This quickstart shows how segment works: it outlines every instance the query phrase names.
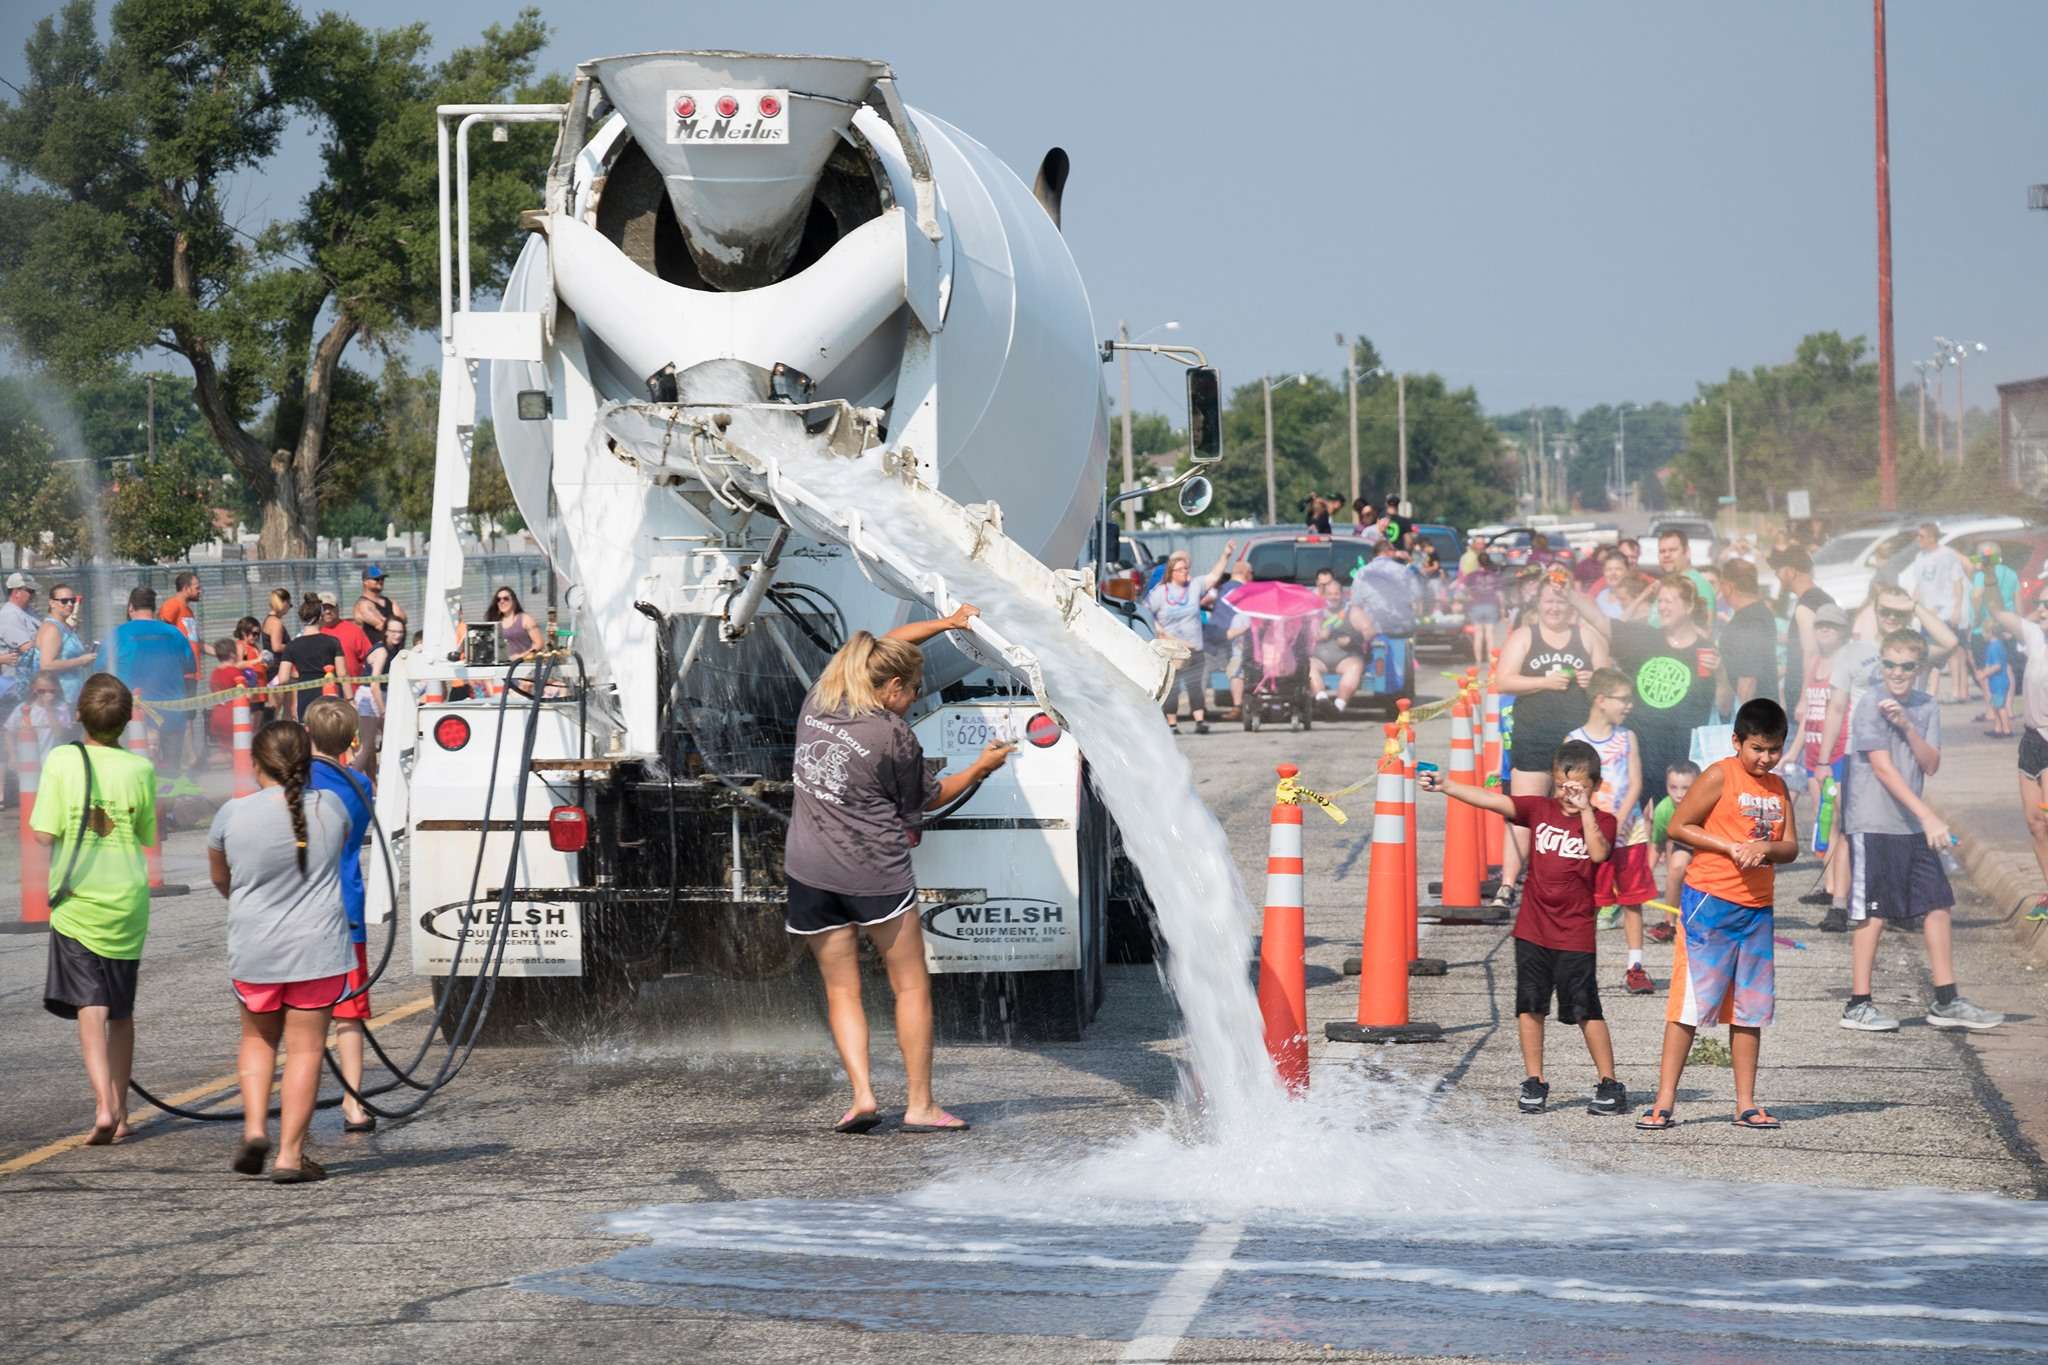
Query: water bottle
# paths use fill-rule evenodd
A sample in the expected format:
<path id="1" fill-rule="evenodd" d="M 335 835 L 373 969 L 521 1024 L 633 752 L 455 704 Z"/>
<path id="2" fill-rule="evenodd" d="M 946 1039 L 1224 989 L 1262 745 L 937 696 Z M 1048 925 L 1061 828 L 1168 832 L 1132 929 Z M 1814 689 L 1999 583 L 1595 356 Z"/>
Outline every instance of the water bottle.
<path id="1" fill-rule="evenodd" d="M 1830 833 L 1835 817 L 1839 793 L 1839 784 L 1832 775 L 1822 780 L 1820 802 L 1812 833 L 1812 852 L 1816 855 L 1826 855 L 1830 846 Z"/>
<path id="2" fill-rule="evenodd" d="M 1959 838 L 1951 833 L 1947 846 L 1942 849 L 1940 855 L 1945 873 L 1952 878 L 1962 877 L 1964 873 L 1963 867 L 1953 850 L 1959 845 Z"/>

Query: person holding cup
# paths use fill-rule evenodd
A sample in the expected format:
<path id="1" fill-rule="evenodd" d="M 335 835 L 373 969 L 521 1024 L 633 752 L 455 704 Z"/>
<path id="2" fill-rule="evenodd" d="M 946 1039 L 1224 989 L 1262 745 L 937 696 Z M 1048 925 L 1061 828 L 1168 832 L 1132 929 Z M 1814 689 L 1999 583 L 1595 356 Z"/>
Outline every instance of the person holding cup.
<path id="1" fill-rule="evenodd" d="M 1643 772 L 1663 773 L 1673 765 L 1690 759 L 1692 729 L 1709 722 L 1714 710 L 1721 659 L 1710 628 L 1711 614 L 1691 575 L 1674 571 L 1659 580 L 1656 591 L 1635 605 L 1634 615 L 1639 618 L 1654 605 L 1658 624 L 1652 625 L 1638 619 L 1611 621 L 1585 598 L 1578 598 L 1581 620 L 1610 647 L 1615 664 L 1631 678 L 1637 699 L 1631 726 L 1641 739 Z"/>

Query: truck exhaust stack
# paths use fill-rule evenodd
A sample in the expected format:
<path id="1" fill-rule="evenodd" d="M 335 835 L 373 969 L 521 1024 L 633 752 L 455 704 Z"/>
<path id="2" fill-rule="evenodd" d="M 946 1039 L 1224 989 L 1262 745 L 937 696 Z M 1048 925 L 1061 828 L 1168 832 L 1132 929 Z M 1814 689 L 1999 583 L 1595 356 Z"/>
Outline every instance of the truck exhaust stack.
<path id="1" fill-rule="evenodd" d="M 692 259 L 706 282 L 721 290 L 751 290 L 781 280 L 798 251 L 820 173 L 876 79 L 890 75 L 886 64 L 861 59 L 709 52 L 631 54 L 586 64 L 660 174 Z"/>

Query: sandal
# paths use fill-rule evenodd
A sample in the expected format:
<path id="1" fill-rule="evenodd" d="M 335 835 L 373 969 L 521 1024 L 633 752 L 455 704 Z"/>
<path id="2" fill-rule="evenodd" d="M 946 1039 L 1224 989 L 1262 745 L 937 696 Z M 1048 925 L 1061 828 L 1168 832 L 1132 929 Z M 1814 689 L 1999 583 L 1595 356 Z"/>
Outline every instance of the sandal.
<path id="1" fill-rule="evenodd" d="M 267 1138 L 259 1140 L 243 1140 L 231 1164 L 231 1169 L 238 1174 L 248 1176 L 258 1176 L 262 1174 L 264 1161 L 271 1149 L 271 1142 Z"/>
<path id="2" fill-rule="evenodd" d="M 839 1122 L 834 1125 L 833 1132 L 854 1135 L 864 1134 L 875 1128 L 880 1122 L 879 1112 L 873 1110 L 863 1111 L 855 1109 L 849 1109 Z"/>
<path id="3" fill-rule="evenodd" d="M 296 1168 L 274 1168 L 271 1175 L 272 1182 L 279 1184 L 312 1183 L 326 1179 L 328 1174 L 325 1168 L 311 1158 L 302 1155 L 300 1166 Z"/>
<path id="4" fill-rule="evenodd" d="M 1676 1126 L 1672 1110 L 1653 1106 L 1642 1114 L 1636 1121 L 1636 1128 L 1645 1131 L 1666 1131 Z"/>
<path id="5" fill-rule="evenodd" d="M 1760 1131 L 1781 1129 L 1782 1123 L 1758 1106 L 1741 1111 L 1733 1120 L 1735 1127 Z"/>

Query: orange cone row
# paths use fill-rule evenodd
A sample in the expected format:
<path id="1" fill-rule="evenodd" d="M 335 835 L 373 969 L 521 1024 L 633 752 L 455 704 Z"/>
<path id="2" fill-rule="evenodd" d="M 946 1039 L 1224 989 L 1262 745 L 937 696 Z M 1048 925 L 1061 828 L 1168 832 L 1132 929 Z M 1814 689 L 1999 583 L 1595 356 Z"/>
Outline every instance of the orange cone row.
<path id="1" fill-rule="evenodd" d="M 1412 866 L 1408 851 L 1406 779 L 1398 741 L 1391 740 L 1377 772 L 1367 902 L 1363 935 L 1359 998 L 1355 1020 L 1327 1023 L 1325 1033 L 1330 1041 L 1363 1043 L 1436 1041 L 1442 1037 L 1439 1026 L 1411 1019 L 1408 996 L 1408 975 Z"/>
<path id="2" fill-rule="evenodd" d="M 1493 651 L 1488 669 L 1483 719 L 1480 781 L 1482 785 L 1493 786 L 1497 783 L 1502 763 L 1501 704 L 1498 682 L 1499 651 Z M 1482 812 L 1486 872 L 1496 883 L 1502 866 L 1506 834 L 1506 820 L 1495 812 Z"/>

